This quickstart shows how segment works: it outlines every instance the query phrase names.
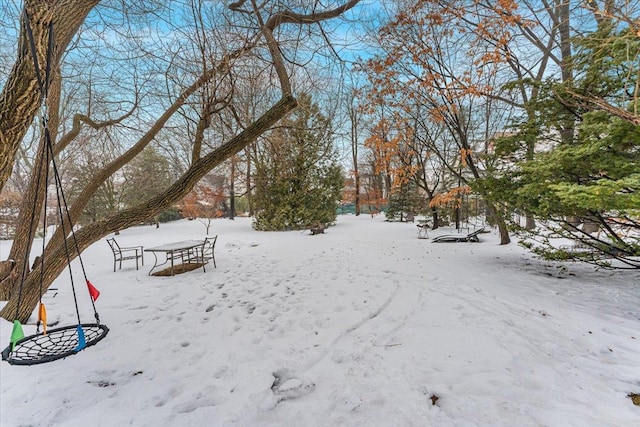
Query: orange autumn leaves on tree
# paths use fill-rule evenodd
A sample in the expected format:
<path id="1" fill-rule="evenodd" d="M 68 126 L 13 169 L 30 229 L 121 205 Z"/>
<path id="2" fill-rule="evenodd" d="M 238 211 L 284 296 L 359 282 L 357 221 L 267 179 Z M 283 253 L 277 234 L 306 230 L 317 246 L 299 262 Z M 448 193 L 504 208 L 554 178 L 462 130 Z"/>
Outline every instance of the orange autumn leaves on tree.
<path id="1" fill-rule="evenodd" d="M 461 163 L 463 167 L 467 167 L 473 153 L 473 150 L 472 150 L 468 148 L 462 148 L 461 147 L 460 152 Z"/>
<path id="2" fill-rule="evenodd" d="M 494 93 L 491 74 L 496 73 L 510 57 L 508 45 L 513 30 L 529 25 L 518 13 L 518 4 L 513 0 L 499 0 L 492 2 L 469 0 L 463 1 L 416 0 L 402 3 L 402 7 L 391 21 L 378 32 L 378 41 L 381 53 L 363 64 L 362 69 L 369 79 L 367 112 L 373 114 L 379 110 L 394 111 L 387 116 L 394 121 L 393 125 L 381 119 L 366 143 L 376 151 L 379 170 L 393 171 L 396 176 L 410 175 L 410 168 L 394 165 L 393 160 L 405 153 L 406 141 L 412 138 L 408 131 L 398 131 L 390 136 L 390 128 L 411 127 L 404 122 L 409 120 L 434 123 L 449 129 L 448 142 L 455 144 L 460 152 L 461 165 L 475 170 L 470 139 L 463 132 L 470 109 L 478 103 L 478 99 Z M 445 162 L 451 162 L 449 168 L 457 168 L 454 158 L 444 148 L 440 157 Z"/>
<path id="3" fill-rule="evenodd" d="M 222 216 L 223 212 L 220 208 L 221 203 L 225 200 L 226 196 L 221 191 L 213 189 L 209 187 L 198 185 L 183 199 L 179 207 L 183 216 L 190 219 L 205 218 L 217 218 Z"/>
<path id="4" fill-rule="evenodd" d="M 447 118 L 447 111 L 458 108 L 457 100 L 489 93 L 493 90 L 486 75 L 496 72 L 501 64 L 511 59 L 508 44 L 512 38 L 513 29 L 526 27 L 530 25 L 518 12 L 518 3 L 513 0 L 499 0 L 492 2 L 473 0 L 462 1 L 416 0 L 405 3 L 404 8 L 385 26 L 378 33 L 382 53 L 364 64 L 363 69 L 367 72 L 371 87 L 369 96 L 370 108 L 384 104 L 401 109 L 410 109 L 412 103 L 407 101 L 416 100 L 429 108 L 431 117 L 439 122 Z"/>
<path id="5" fill-rule="evenodd" d="M 407 126 L 404 119 L 395 117 L 393 122 L 383 118 L 372 128 L 371 134 L 365 141 L 365 146 L 371 150 L 374 156 L 375 162 L 375 172 L 389 175 L 393 178 L 392 183 L 392 187 L 397 187 L 409 181 L 415 172 L 415 166 L 411 166 L 411 162 L 407 159 L 415 155 L 415 151 L 406 143 L 411 138 L 413 130 Z"/>
<path id="6" fill-rule="evenodd" d="M 398 3 L 395 14 L 377 35 L 377 55 L 361 65 L 367 77 L 368 112 L 374 113 L 380 109 L 409 120 L 416 132 L 412 142 L 419 154 L 428 151 L 435 154 L 436 162 L 427 164 L 432 170 L 420 170 L 417 179 L 432 180 L 436 177 L 443 177 L 437 185 L 440 189 L 444 182 L 464 184 L 475 187 L 473 183 L 484 178 L 490 172 L 481 163 L 482 157 L 472 155 L 471 150 L 481 152 L 483 141 L 495 126 L 501 126 L 500 121 L 493 118 L 499 113 L 490 107 L 493 102 L 509 102 L 512 98 L 504 80 L 511 81 L 511 76 L 504 70 L 510 70 L 514 60 L 512 50 L 517 49 L 520 38 L 534 24 L 520 16 L 519 3 L 514 0 L 498 0 L 490 2 L 477 0 L 410 0 Z M 501 243 L 506 245 L 510 241 L 506 225 L 498 210 L 492 205 L 487 208 L 500 229 Z M 454 189 L 437 197 L 436 203 L 444 203 L 453 199 L 463 191 Z M 522 13 L 534 17 L 529 9 L 522 7 Z M 482 187 L 478 186 L 481 197 L 486 197 Z"/>
<path id="7" fill-rule="evenodd" d="M 429 203 L 429 207 L 439 207 L 449 205 L 455 208 L 460 208 L 462 205 L 463 196 L 468 194 L 471 192 L 471 188 L 467 186 L 461 186 L 459 187 L 455 187 L 444 193 L 441 193 L 434 196 Z"/>

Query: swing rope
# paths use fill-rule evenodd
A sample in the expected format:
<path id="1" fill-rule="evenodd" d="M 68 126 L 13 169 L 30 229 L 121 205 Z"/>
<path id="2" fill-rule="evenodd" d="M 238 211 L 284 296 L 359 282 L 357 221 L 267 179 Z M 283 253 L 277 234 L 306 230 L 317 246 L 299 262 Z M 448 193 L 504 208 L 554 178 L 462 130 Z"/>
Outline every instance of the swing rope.
<path id="1" fill-rule="evenodd" d="M 2 353 L 2 358 L 11 364 L 26 365 L 38 364 L 60 359 L 76 353 L 91 345 L 95 344 L 106 336 L 108 329 L 105 325 L 101 325 L 95 304 L 99 292 L 88 279 L 73 226 L 72 220 L 62 188 L 62 181 L 57 167 L 48 122 L 47 102 L 50 79 L 53 38 L 53 23 L 49 22 L 45 77 L 43 82 L 37 58 L 35 43 L 26 6 L 23 11 L 23 15 L 37 80 L 40 91 L 40 101 L 42 112 L 43 141 L 38 168 L 37 185 L 40 189 L 42 170 L 45 176 L 45 186 L 42 254 L 40 260 L 40 278 L 39 289 L 40 297 L 36 333 L 25 338 L 20 321 L 15 319 L 10 345 Z M 42 302 L 47 228 L 47 190 L 49 183 L 49 162 L 53 171 L 61 230 L 78 324 L 72 326 L 57 328 L 46 332 L 46 309 Z M 96 322 L 82 325 L 73 274 L 71 268 L 71 254 L 67 239 L 70 232 L 88 290 Z M 28 263 L 28 251 L 24 258 L 15 317 L 17 319 L 22 301 L 22 295 Z M 37 202 L 33 205 L 28 235 L 32 237 Z M 44 331 L 40 333 L 41 323 Z M 65 224 L 69 225 L 68 233 Z"/>
<path id="2" fill-rule="evenodd" d="M 40 165 L 38 171 L 45 170 L 45 188 L 43 224 L 43 233 L 41 254 L 41 266 L 44 267 L 47 232 L 47 217 L 46 213 L 48 210 L 48 197 L 46 197 L 47 191 L 49 184 L 49 169 L 47 166 L 49 163 L 49 153 L 44 143 L 43 146 L 43 153 L 40 159 Z M 43 286 L 44 280 L 44 268 L 40 268 L 39 295 L 39 299 L 38 320 L 36 324 L 36 333 L 39 333 L 41 324 L 43 328 L 43 332 L 46 333 L 47 322 L 46 317 L 46 309 L 42 301 L 42 297 L 44 292 Z M 38 182 L 39 184 L 41 174 L 39 171 L 38 176 Z M 22 271 L 24 277 L 25 277 L 26 269 Z M 35 203 L 32 214 L 35 214 Z M 44 125 L 46 129 L 49 125 Z M 19 308 L 19 304 L 16 310 L 17 312 Z"/>
<path id="3" fill-rule="evenodd" d="M 28 42 L 33 59 L 35 73 L 39 89 L 39 101 L 41 108 L 41 118 L 43 127 L 45 131 L 45 139 L 48 132 L 48 114 L 46 110 L 46 99 L 48 95 L 48 83 L 50 80 L 50 69 L 53 33 L 53 27 L 52 22 L 49 23 L 47 56 L 45 72 L 45 82 L 43 82 L 38 61 L 36 55 L 36 50 L 35 43 L 29 17 L 25 6 L 23 10 L 23 19 L 26 29 Z M 49 181 L 49 170 L 46 166 L 49 161 L 46 144 L 43 144 L 39 162 L 37 166 L 36 188 L 41 189 L 41 172 L 44 168 L 45 174 L 45 194 Z M 22 302 L 23 289 L 27 274 L 29 257 L 27 252 L 23 258 L 23 262 L 18 292 L 18 298 L 15 312 L 14 319 L 18 318 Z M 44 325 L 46 325 L 46 311 L 42 303 L 43 286 L 44 276 L 44 269 L 41 267 L 40 286 L 39 291 L 40 297 L 39 306 L 39 313 L 37 325 L 37 331 L 38 333 L 44 312 Z M 44 212 L 43 243 L 42 248 L 41 265 L 44 265 L 44 250 L 46 243 L 46 234 L 47 228 L 46 224 L 47 198 L 45 195 L 44 202 Z M 15 320 L 11 340 L 13 344 L 19 339 L 24 337 L 20 323 Z M 33 236 L 36 214 L 37 205 L 35 202 L 31 214 L 31 218 L 29 228 L 29 239 Z"/>
<path id="4" fill-rule="evenodd" d="M 41 96 L 40 103 L 42 114 L 41 120 L 44 131 L 45 144 L 43 144 L 43 154 L 41 158 L 40 172 L 44 167 L 45 175 L 45 187 L 42 248 L 39 288 L 39 298 L 38 319 L 36 325 L 36 333 L 40 333 L 40 326 L 42 325 L 43 331 L 46 335 L 47 321 L 46 308 L 42 301 L 42 297 L 44 293 L 43 285 L 44 281 L 44 274 L 46 239 L 48 228 L 47 220 L 48 202 L 49 170 L 48 165 L 53 158 L 50 159 L 48 147 L 52 144 L 49 132 L 49 120 L 47 103 L 51 70 L 51 58 L 53 42 L 53 21 L 49 21 L 45 75 L 45 80 L 43 84 L 39 71 L 38 62 L 36 55 L 35 44 L 29 18 L 25 7 L 24 9 L 25 19 L 29 41 L 34 63 L 34 67 L 38 81 Z M 23 269 L 23 276 L 25 272 Z"/>
<path id="5" fill-rule="evenodd" d="M 62 190 L 62 182 L 55 162 L 52 157 L 51 161 L 56 182 L 56 186 L 58 209 L 61 220 L 61 225 L 64 237 L 67 235 L 64 218 L 65 216 L 69 224 L 72 224 L 72 221 L 65 196 Z M 88 287 L 91 301 L 93 308 L 95 320 L 99 323 L 99 317 L 95 305 L 95 301 L 99 295 L 99 293 L 88 280 L 84 264 L 80 255 L 80 250 L 74 229 L 70 225 L 70 232 L 75 249 L 78 254 L 78 259 L 80 263 L 83 276 Z M 78 321 L 80 324 L 80 317 L 77 299 L 75 289 L 75 283 L 69 267 L 70 278 Z M 66 238 L 63 241 L 68 264 L 70 265 L 71 261 L 70 249 L 69 249 Z M 48 145 L 51 156 L 53 151 L 49 137 L 48 139 Z"/>

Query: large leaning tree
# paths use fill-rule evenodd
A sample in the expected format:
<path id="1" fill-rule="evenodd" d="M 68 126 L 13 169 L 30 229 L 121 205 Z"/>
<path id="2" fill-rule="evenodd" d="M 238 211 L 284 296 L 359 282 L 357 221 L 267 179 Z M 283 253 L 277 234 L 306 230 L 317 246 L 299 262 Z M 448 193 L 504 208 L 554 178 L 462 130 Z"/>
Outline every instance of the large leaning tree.
<path id="1" fill-rule="evenodd" d="M 155 118 L 123 151 L 110 162 L 94 171 L 69 209 L 71 222 L 75 224 L 94 192 L 156 139 L 181 110 L 197 104 L 204 113 L 199 118 L 205 128 L 211 124 L 211 115 L 233 106 L 233 86 L 241 72 L 236 73 L 236 67 L 249 61 L 259 61 L 263 67 L 263 77 L 273 81 L 274 101 L 239 132 L 207 150 L 200 145 L 184 173 L 158 195 L 81 228 L 75 234 L 77 245 L 62 230 L 69 230 L 71 224 L 56 229 L 45 248 L 46 259 L 31 266 L 23 260 L 29 259 L 35 233 L 30 212 L 40 212 L 46 192 L 43 182 L 45 167 L 33 171 L 21 210 L 13 244 L 6 260 L 0 261 L 0 299 L 7 301 L 0 314 L 5 319 L 27 321 L 41 296 L 67 265 L 64 241 L 71 250 L 71 259 L 102 237 L 153 217 L 185 197 L 201 178 L 214 168 L 253 142 L 297 106 L 291 82 L 296 70 L 296 53 L 289 44 L 300 46 L 300 37 L 312 37 L 317 30 L 321 40 L 328 40 L 320 23 L 340 16 L 358 4 L 360 0 L 330 1 L 280 1 L 262 2 L 242 0 L 231 3 L 198 1 L 154 2 L 131 3 L 102 0 L 25 0 L 25 13 L 21 15 L 15 62 L 4 83 L 0 97 L 0 192 L 5 188 L 19 149 L 35 120 L 42 103 L 46 103 L 54 156 L 73 149 L 77 135 L 85 128 L 102 129 L 126 119 L 140 106 L 136 98 L 130 110 L 105 120 L 91 116 L 90 111 L 79 112 L 62 127 L 59 113 L 65 92 L 64 68 L 70 46 L 82 41 L 82 27 L 92 14 L 124 21 L 134 7 L 141 12 L 178 3 L 197 12 L 194 16 L 199 20 L 207 10 L 210 17 L 222 13 L 231 33 L 223 50 L 208 52 L 199 71 L 188 81 L 175 79 L 179 84 L 163 100 L 155 105 Z M 34 63 L 45 64 L 48 50 L 50 54 L 50 75 L 48 96 L 42 100 Z M 201 27 L 186 21 L 189 14 L 179 14 L 183 22 L 172 21 L 175 27 L 199 28 L 202 37 L 207 35 Z M 177 57 L 176 52 L 156 52 L 147 52 L 149 58 Z M 33 36 L 36 59 L 31 54 L 27 22 Z M 20 305 L 16 289 L 20 282 L 22 288 Z M 54 30 L 51 44 L 49 40 L 50 23 Z M 151 25 L 156 14 L 150 13 L 147 18 Z M 40 66 L 40 79 L 44 79 L 45 69 Z M 122 35 L 117 29 L 113 34 Z"/>

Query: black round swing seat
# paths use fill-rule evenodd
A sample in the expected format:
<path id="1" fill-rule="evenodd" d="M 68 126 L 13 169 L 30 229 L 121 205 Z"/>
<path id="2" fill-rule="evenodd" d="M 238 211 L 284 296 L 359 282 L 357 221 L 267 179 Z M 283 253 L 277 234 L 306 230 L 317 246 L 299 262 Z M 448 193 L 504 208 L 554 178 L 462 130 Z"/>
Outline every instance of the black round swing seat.
<path id="1" fill-rule="evenodd" d="M 94 345 L 105 337 L 109 330 L 107 326 L 94 323 L 89 324 L 81 324 L 84 335 L 85 345 L 79 348 L 79 344 L 78 325 L 74 325 L 51 329 L 45 333 L 39 333 L 22 338 L 15 343 L 12 350 L 11 345 L 6 348 L 2 351 L 2 360 L 15 365 L 31 365 L 49 362 L 63 358 L 75 354 L 85 348 Z"/>

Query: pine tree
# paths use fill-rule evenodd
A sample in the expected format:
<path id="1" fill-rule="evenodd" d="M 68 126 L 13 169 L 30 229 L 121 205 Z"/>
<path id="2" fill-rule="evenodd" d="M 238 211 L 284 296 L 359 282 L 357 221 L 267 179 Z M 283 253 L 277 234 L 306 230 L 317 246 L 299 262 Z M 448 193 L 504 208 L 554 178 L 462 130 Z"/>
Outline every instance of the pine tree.
<path id="1" fill-rule="evenodd" d="M 385 212 L 385 217 L 391 221 L 397 220 L 402 221 L 406 221 L 411 218 L 420 211 L 420 198 L 417 186 L 414 180 L 412 179 L 404 183 L 403 183 L 393 190 L 392 190 L 387 208 Z"/>
<path id="2" fill-rule="evenodd" d="M 78 223 L 85 225 L 97 221 L 118 210 L 119 201 L 116 183 L 114 178 L 110 176 L 94 193 L 83 210 Z M 82 160 L 76 159 L 76 163 L 69 166 L 67 172 L 68 190 L 65 190 L 69 200 L 72 204 L 78 196 L 82 187 L 81 183 L 85 182 L 91 179 L 98 164 L 100 164 L 105 160 L 98 158 L 94 158 L 90 152 L 86 158 Z"/>
<path id="3" fill-rule="evenodd" d="M 640 64 L 624 58 L 637 58 L 640 51 L 640 40 L 626 37 L 627 29 L 617 33 L 606 26 L 576 42 L 579 49 L 573 59 L 578 78 L 574 81 L 562 84 L 551 81 L 546 82 L 540 97 L 533 106 L 537 112 L 536 121 L 523 123 L 515 134 L 498 142 L 496 146 L 498 154 L 516 157 L 523 140 L 533 134 L 540 143 L 549 143 L 548 150 L 536 154 L 533 160 L 526 162 L 516 161 L 508 171 L 494 181 L 486 181 L 496 198 L 505 202 L 514 209 L 532 214 L 546 223 L 555 236 L 569 237 L 591 248 L 588 260 L 602 265 L 601 256 L 618 258 L 625 267 L 640 268 L 640 263 L 633 257 L 640 255 L 640 240 L 636 237 L 640 227 L 640 127 L 618 116 L 586 104 L 584 99 L 603 99 L 622 108 L 636 108 L 632 97 L 628 96 L 626 76 L 639 76 Z M 560 118 L 569 113 L 576 117 L 576 131 L 570 142 L 557 138 Z M 550 259 L 574 256 L 554 250 L 546 235 L 538 234 L 544 245 L 536 250 Z"/>
<path id="4" fill-rule="evenodd" d="M 153 147 L 148 147 L 137 157 L 129 164 L 124 173 L 125 180 L 122 189 L 122 199 L 123 207 L 128 207 L 133 206 L 143 200 L 146 200 L 161 193 L 172 181 L 169 161 L 155 150 Z M 166 211 L 154 219 L 157 227 L 161 216 L 166 213 L 168 217 L 175 219 L 175 213 Z"/>
<path id="5" fill-rule="evenodd" d="M 259 230 L 288 230 L 301 229 L 319 224 L 328 225 L 335 221 L 337 208 L 341 195 L 343 180 L 342 171 L 337 161 L 337 153 L 331 138 L 331 121 L 322 115 L 317 104 L 312 104 L 310 95 L 300 95 L 299 100 L 299 107 L 283 122 L 281 127 L 273 131 L 261 146 L 255 164 L 255 203 L 256 211 L 254 227 Z"/>

